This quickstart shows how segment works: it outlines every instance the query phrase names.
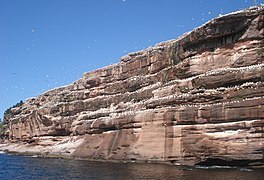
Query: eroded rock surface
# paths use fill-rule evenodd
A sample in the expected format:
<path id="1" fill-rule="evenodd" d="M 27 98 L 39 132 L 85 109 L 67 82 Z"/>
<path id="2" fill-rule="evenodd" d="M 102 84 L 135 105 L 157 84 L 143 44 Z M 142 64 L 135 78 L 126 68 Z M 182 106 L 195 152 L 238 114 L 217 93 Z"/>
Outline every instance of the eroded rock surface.
<path id="1" fill-rule="evenodd" d="M 25 152 L 37 152 L 51 154 L 64 154 L 69 156 L 94 159 L 117 160 L 141 160 L 165 162 L 172 162 L 176 164 L 191 165 L 216 159 L 228 162 L 240 161 L 246 164 L 263 164 L 264 144 L 264 68 L 263 53 L 258 53 L 263 40 L 264 10 L 263 6 L 244 10 L 216 18 L 191 32 L 185 34 L 177 39 L 161 43 L 155 46 L 139 52 L 131 53 L 121 59 L 120 63 L 112 65 L 84 74 L 82 78 L 67 86 L 51 90 L 35 98 L 28 99 L 21 107 L 12 109 L 13 115 L 7 118 L 9 126 L 9 140 L 13 142 L 23 141 L 19 146 L 15 143 L 1 145 L 0 148 Z"/>

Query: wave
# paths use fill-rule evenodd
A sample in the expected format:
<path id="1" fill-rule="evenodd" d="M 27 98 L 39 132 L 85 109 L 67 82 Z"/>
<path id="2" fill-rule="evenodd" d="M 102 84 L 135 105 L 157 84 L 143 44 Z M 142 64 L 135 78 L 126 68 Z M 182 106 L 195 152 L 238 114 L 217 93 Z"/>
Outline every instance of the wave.
<path id="1" fill-rule="evenodd" d="M 254 171 L 252 169 L 244 168 L 240 168 L 240 171 L 244 171 L 249 172 Z"/>
<path id="2" fill-rule="evenodd" d="M 5 154 L 5 152 L 4 151 L 0 151 L 0 154 Z"/>
<path id="3" fill-rule="evenodd" d="M 195 166 L 196 169 L 240 169 L 238 170 L 243 171 L 250 172 L 254 170 L 246 168 L 242 168 L 235 166 L 218 166 L 214 165 L 216 166 Z"/>
<path id="4" fill-rule="evenodd" d="M 212 166 L 194 166 L 198 169 L 230 169 L 235 168 L 237 167 L 227 166 L 219 166 L 216 165 Z"/>

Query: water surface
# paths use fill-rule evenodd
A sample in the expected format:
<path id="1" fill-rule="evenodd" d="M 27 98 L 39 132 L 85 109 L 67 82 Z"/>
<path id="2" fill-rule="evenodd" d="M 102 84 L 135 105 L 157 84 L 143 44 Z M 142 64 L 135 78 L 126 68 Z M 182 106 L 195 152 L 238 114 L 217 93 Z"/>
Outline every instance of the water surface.
<path id="1" fill-rule="evenodd" d="M 252 169 L 231 168 L 227 167 L 223 168 L 213 167 L 187 168 L 158 164 L 121 163 L 114 163 L 94 162 L 75 160 L 57 159 L 53 159 L 34 157 L 17 156 L 5 154 L 0 154 L 0 180 L 27 179 L 68 179 L 103 179 L 110 180 L 114 179 L 118 180 L 133 179 L 176 179 L 191 180 L 195 179 L 208 180 L 222 180 L 226 179 L 231 180 L 231 179 L 244 180 L 244 179 L 257 180 L 263 179 L 264 175 L 264 169 L 258 169 L 250 170 Z"/>

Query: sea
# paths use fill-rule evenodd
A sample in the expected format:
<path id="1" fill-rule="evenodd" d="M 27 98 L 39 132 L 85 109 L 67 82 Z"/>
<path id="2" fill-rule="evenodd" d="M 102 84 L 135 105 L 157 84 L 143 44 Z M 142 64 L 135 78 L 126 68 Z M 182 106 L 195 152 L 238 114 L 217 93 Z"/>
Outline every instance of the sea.
<path id="1" fill-rule="evenodd" d="M 20 156 L 1 153 L 0 156 L 0 180 L 50 180 L 57 180 L 61 179 L 66 180 L 71 179 L 98 180 L 130 180 L 146 179 L 153 180 L 157 179 L 162 180 L 168 179 L 177 180 L 234 180 L 264 180 L 264 169 L 254 169 L 224 166 L 224 167 L 217 166 L 205 167 L 207 166 L 188 167 L 184 167 L 160 164 L 136 163 L 131 162 L 127 163 L 99 162 L 79 160 L 58 159 L 52 158 L 45 158 L 34 156 Z"/>

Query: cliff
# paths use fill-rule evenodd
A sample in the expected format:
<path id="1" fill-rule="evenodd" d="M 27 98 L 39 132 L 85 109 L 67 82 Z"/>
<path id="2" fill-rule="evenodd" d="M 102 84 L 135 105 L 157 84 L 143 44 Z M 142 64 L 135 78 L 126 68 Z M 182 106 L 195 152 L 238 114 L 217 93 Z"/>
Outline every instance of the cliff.
<path id="1" fill-rule="evenodd" d="M 174 40 L 163 42 L 145 50 L 129 54 L 121 58 L 120 62 L 91 72 L 85 73 L 82 78 L 67 86 L 51 90 L 35 98 L 28 99 L 22 106 L 11 109 L 11 113 L 6 119 L 8 123 L 9 129 L 6 133 L 9 137 L 8 143 L 0 144 L 0 149 L 21 152 L 31 152 L 50 155 L 59 155 L 82 158 L 109 160 L 133 160 L 163 162 L 185 165 L 204 164 L 255 165 L 263 165 L 264 145 L 264 62 L 263 48 L 264 6 L 247 9 L 216 18 Z"/>

